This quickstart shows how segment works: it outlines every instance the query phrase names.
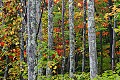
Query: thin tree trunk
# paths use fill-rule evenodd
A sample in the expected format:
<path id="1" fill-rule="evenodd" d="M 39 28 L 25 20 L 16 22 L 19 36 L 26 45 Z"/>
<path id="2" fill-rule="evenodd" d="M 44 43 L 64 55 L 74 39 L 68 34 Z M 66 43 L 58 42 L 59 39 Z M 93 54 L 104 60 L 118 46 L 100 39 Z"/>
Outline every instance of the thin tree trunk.
<path id="1" fill-rule="evenodd" d="M 114 29 L 115 29 L 117 25 L 116 20 L 116 14 L 114 17 L 114 21 L 113 34 L 113 38 L 112 51 L 112 69 L 114 72 L 115 66 L 115 44 L 116 40 L 115 39 L 116 35 Z"/>
<path id="2" fill-rule="evenodd" d="M 62 58 L 63 56 L 62 65 L 62 73 L 64 76 L 65 64 L 65 44 L 64 31 L 64 19 L 65 7 L 65 2 L 66 1 L 62 0 L 62 33 L 63 43 L 62 41 L 63 47 L 63 51 Z"/>
<path id="3" fill-rule="evenodd" d="M 74 77 L 73 73 L 74 75 L 75 69 L 75 55 L 74 57 L 75 51 L 75 45 L 74 34 L 75 36 L 74 29 L 74 0 L 69 0 L 69 33 L 70 47 L 70 55 L 69 53 L 70 61 L 70 68 L 69 73 L 70 71 L 70 77 L 73 78 Z"/>
<path id="4" fill-rule="evenodd" d="M 24 42 L 23 29 L 24 26 L 22 26 L 20 34 L 20 62 L 21 60 L 20 69 L 21 69 L 20 80 L 24 80 L 22 74 L 23 74 L 23 70 L 22 72 L 24 66 L 23 65 L 22 63 L 24 62 Z"/>
<path id="5" fill-rule="evenodd" d="M 23 61 L 24 61 L 24 40 L 23 31 L 23 27 L 22 25 L 20 36 L 20 60 Z"/>
<path id="6" fill-rule="evenodd" d="M 101 57 L 100 55 L 101 59 L 100 62 L 101 60 L 100 65 L 100 73 L 102 76 L 103 68 L 103 54 L 102 41 L 102 31 L 100 31 L 100 45 Z"/>
<path id="7" fill-rule="evenodd" d="M 28 13 L 27 18 L 27 23 L 28 37 L 27 52 L 28 56 L 27 54 L 27 58 L 28 62 L 27 61 L 28 65 L 28 80 L 35 80 L 36 78 L 35 66 L 36 64 L 36 45 L 37 47 L 36 40 L 36 26 L 37 28 L 36 23 L 36 13 L 35 15 L 36 11 L 36 0 L 28 0 L 28 4 L 27 13 Z"/>
<path id="8" fill-rule="evenodd" d="M 7 54 L 6 56 L 6 64 L 7 64 L 5 69 L 4 78 L 6 80 L 7 80 L 9 68 L 9 65 L 8 65 L 10 61 L 9 62 L 9 58 Z"/>
<path id="9" fill-rule="evenodd" d="M 113 45 L 113 29 L 112 29 L 112 16 L 109 16 L 109 21 L 108 22 L 109 22 L 109 25 L 108 26 L 109 26 L 109 33 L 110 33 L 110 58 L 111 58 L 111 62 L 110 62 L 112 64 L 112 45 Z M 108 4 L 109 6 L 108 6 L 110 8 L 110 12 L 111 12 L 112 0 L 108 0 Z M 111 65 L 112 66 L 112 65 Z M 112 68 L 112 67 L 111 67 Z"/>
<path id="10" fill-rule="evenodd" d="M 89 52 L 90 66 L 90 78 L 92 79 L 96 77 L 97 75 L 97 71 L 98 73 L 97 68 L 97 58 L 96 45 L 96 38 L 95 25 L 94 12 L 95 9 L 94 4 L 94 0 L 88 0 L 88 34 L 89 48 Z"/>
<path id="11" fill-rule="evenodd" d="M 53 49 L 53 13 L 52 15 L 53 9 L 53 2 L 54 4 L 53 0 L 48 0 L 48 49 L 51 50 Z M 48 63 L 47 63 L 46 76 L 51 75 L 51 70 L 48 66 Z M 50 60 L 50 56 L 48 56 L 49 61 Z M 50 53 L 49 52 L 49 54 L 50 54 Z"/>
<path id="12" fill-rule="evenodd" d="M 21 5 L 23 12 L 21 12 L 21 16 L 23 19 L 21 24 L 20 37 L 20 58 L 21 64 L 24 60 L 24 37 L 23 33 L 25 32 L 25 28 L 27 23 L 26 18 L 26 0 L 21 0 Z M 20 76 L 20 80 L 24 80 L 22 74 L 23 74 L 23 70 L 22 72 L 24 66 L 23 65 L 22 63 L 20 66 L 21 72 Z"/>
<path id="13" fill-rule="evenodd" d="M 87 0 L 83 0 L 83 7 L 84 11 L 83 20 L 84 18 L 83 26 L 84 24 L 83 33 L 83 48 L 82 61 L 82 72 L 86 71 L 85 70 L 85 60 L 86 48 L 86 21 L 87 23 L 86 18 L 87 17 L 86 12 Z"/>

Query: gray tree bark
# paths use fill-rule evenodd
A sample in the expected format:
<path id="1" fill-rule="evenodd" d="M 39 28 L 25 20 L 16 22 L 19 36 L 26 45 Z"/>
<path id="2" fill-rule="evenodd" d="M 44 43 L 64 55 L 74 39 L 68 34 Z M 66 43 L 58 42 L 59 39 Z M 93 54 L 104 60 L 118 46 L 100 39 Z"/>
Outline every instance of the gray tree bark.
<path id="1" fill-rule="evenodd" d="M 23 11 L 22 13 L 21 11 L 21 18 L 23 18 L 21 25 L 20 34 L 20 50 L 21 48 L 20 53 L 20 60 L 23 61 L 24 61 L 24 37 L 23 33 L 25 32 L 25 28 L 27 23 L 26 18 L 26 0 L 21 0 L 21 4 Z"/>
<path id="2" fill-rule="evenodd" d="M 74 29 L 74 0 L 69 0 L 69 33 L 70 47 L 70 55 L 69 53 L 70 61 L 70 68 L 69 73 L 71 78 L 72 78 L 75 76 L 73 75 L 75 71 L 75 55 L 74 57 L 75 51 L 75 45 L 74 34 L 75 36 Z"/>
<path id="3" fill-rule="evenodd" d="M 39 40 L 42 40 L 42 21 L 41 20 L 43 12 L 43 7 L 41 11 L 41 0 L 36 0 L 36 17 L 38 29 L 37 33 L 38 32 L 37 36 Z"/>
<path id="4" fill-rule="evenodd" d="M 113 38 L 112 51 L 112 69 L 114 72 L 115 66 L 115 45 L 116 42 L 115 38 L 116 40 L 116 35 L 114 30 L 117 26 L 116 15 L 114 15 L 114 21 L 113 34 Z"/>
<path id="5" fill-rule="evenodd" d="M 62 0 L 62 35 L 63 43 L 62 41 L 63 47 L 63 51 L 62 58 L 63 56 L 62 65 L 62 73 L 64 76 L 65 64 L 65 44 L 64 31 L 64 19 L 65 7 L 65 2 L 66 1 Z"/>
<path id="6" fill-rule="evenodd" d="M 85 60 L 86 48 L 86 21 L 87 23 L 86 18 L 87 17 L 86 12 L 87 0 L 83 0 L 83 8 L 84 12 L 83 19 L 84 20 L 83 25 L 84 25 L 83 32 L 83 48 L 82 61 L 82 72 L 86 71 L 85 70 Z"/>
<path id="7" fill-rule="evenodd" d="M 54 4 L 53 0 L 48 0 L 48 49 L 51 50 L 53 49 L 53 16 L 52 11 L 53 13 L 53 2 Z M 48 66 L 48 65 L 47 63 L 46 76 L 51 75 L 51 70 Z M 50 56 L 48 56 L 49 61 L 50 60 Z"/>
<path id="8" fill-rule="evenodd" d="M 27 13 L 28 13 L 27 16 L 27 23 L 28 37 L 27 52 L 28 56 L 27 54 L 27 59 L 28 63 L 27 61 L 28 65 L 28 80 L 35 80 L 36 78 L 35 66 L 36 64 L 36 45 L 37 47 L 36 42 L 36 26 L 37 28 L 36 23 L 36 13 L 35 15 L 36 11 L 36 0 L 28 0 L 28 4 Z"/>
<path id="9" fill-rule="evenodd" d="M 90 78 L 92 79 L 96 77 L 98 71 L 97 70 L 97 58 L 96 45 L 96 37 L 95 26 L 94 13 L 95 12 L 94 9 L 95 11 L 94 7 L 95 9 L 94 4 L 94 0 L 88 0 L 88 34 L 89 48 L 89 52 L 90 66 Z"/>
<path id="10" fill-rule="evenodd" d="M 41 2 L 43 1 L 39 0 L 36 0 L 36 13 L 37 27 L 38 27 L 37 30 L 36 36 L 36 40 L 40 40 L 40 44 L 42 41 L 42 18 L 43 10 L 43 6 L 41 11 Z M 38 60 L 41 59 L 42 56 L 41 53 L 38 53 L 37 57 L 37 64 L 41 64 L 42 63 L 38 63 Z M 43 75 L 43 68 L 42 68 L 38 69 L 37 75 L 38 74 L 39 75 Z"/>
<path id="11" fill-rule="evenodd" d="M 26 0 L 21 0 L 21 5 L 23 12 L 21 12 L 21 18 L 23 18 L 21 25 L 20 36 L 20 59 L 21 63 L 24 61 L 24 35 L 23 35 L 25 31 L 26 23 L 27 25 L 26 18 Z M 23 65 L 21 64 L 20 66 L 21 72 L 20 76 L 20 80 L 24 80 L 22 75 L 23 73 L 22 69 L 23 71 Z"/>

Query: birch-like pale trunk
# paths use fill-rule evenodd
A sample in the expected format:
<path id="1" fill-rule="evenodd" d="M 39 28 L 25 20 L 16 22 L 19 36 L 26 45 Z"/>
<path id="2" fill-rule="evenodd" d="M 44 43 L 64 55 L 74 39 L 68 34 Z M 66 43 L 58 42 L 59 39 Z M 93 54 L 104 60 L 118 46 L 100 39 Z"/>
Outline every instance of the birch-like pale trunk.
<path id="1" fill-rule="evenodd" d="M 38 35 L 35 37 L 39 37 L 38 38 L 41 42 L 42 38 L 42 24 L 41 26 L 42 22 L 41 20 L 42 16 L 43 12 L 42 14 L 43 10 L 43 8 L 41 11 L 41 0 L 36 0 L 36 17 L 38 29 L 37 33 L 38 31 Z"/>
<path id="2" fill-rule="evenodd" d="M 37 30 L 36 39 L 39 40 L 40 40 L 40 44 L 41 44 L 43 39 L 42 34 L 42 18 L 43 10 L 43 6 L 41 11 L 41 2 L 43 1 L 39 0 L 36 0 L 36 13 L 37 27 L 38 27 Z M 38 60 L 41 59 L 42 55 L 42 53 L 38 53 L 37 57 L 37 64 L 41 64 L 42 63 L 38 63 Z M 38 69 L 37 75 L 38 74 L 39 75 L 43 75 L 43 68 L 42 68 Z"/>
<path id="3" fill-rule="evenodd" d="M 95 9 L 94 4 L 94 0 L 88 0 L 88 34 L 89 48 L 89 52 L 90 66 L 90 78 L 92 79 L 96 77 L 98 72 L 97 67 L 97 58 L 96 45 L 96 37 L 95 26 L 95 22 L 94 15 Z"/>
<path id="4" fill-rule="evenodd" d="M 53 2 L 54 4 L 53 0 L 48 0 L 48 49 L 51 50 L 53 49 L 53 12 L 52 14 L 53 10 Z M 48 66 L 48 63 L 47 65 L 46 72 L 46 76 L 51 75 L 51 70 Z M 48 56 L 49 61 L 50 60 L 50 56 Z M 49 52 L 49 54 L 50 54 L 50 53 Z"/>
<path id="5" fill-rule="evenodd" d="M 28 15 L 27 13 L 27 23 L 28 37 L 27 52 L 28 56 L 27 54 L 27 58 L 28 62 L 27 60 L 28 66 L 28 80 L 35 80 L 36 78 L 35 66 L 36 64 L 36 45 L 37 47 L 36 42 L 36 26 L 37 28 L 36 23 L 36 13 L 35 15 L 36 11 L 36 0 L 28 0 L 28 4 L 27 11 Z"/>
<path id="6" fill-rule="evenodd" d="M 86 48 L 86 21 L 87 23 L 86 18 L 87 17 L 86 12 L 87 0 L 83 0 L 83 8 L 84 12 L 83 19 L 84 20 L 83 25 L 84 25 L 83 32 L 83 48 L 82 61 L 82 72 L 86 71 L 85 70 L 85 60 Z"/>
<path id="7" fill-rule="evenodd" d="M 75 76 L 73 75 L 75 71 L 75 55 L 74 57 L 75 53 L 75 42 L 74 38 L 75 40 L 74 34 L 75 36 L 74 29 L 74 0 L 69 0 L 69 33 L 70 47 L 70 55 L 69 53 L 70 61 L 70 66 L 69 73 L 71 78 L 72 78 Z"/>
<path id="8" fill-rule="evenodd" d="M 39 24 L 41 11 L 40 9 L 41 7 L 41 0 L 36 0 L 36 16 L 37 26 Z"/>
<path id="9" fill-rule="evenodd" d="M 62 73 L 64 76 L 65 64 L 65 44 L 64 31 L 64 20 L 65 8 L 65 2 L 66 1 L 62 0 L 62 35 L 63 43 L 62 41 L 63 47 L 63 51 L 62 58 L 63 56 L 62 65 Z"/>

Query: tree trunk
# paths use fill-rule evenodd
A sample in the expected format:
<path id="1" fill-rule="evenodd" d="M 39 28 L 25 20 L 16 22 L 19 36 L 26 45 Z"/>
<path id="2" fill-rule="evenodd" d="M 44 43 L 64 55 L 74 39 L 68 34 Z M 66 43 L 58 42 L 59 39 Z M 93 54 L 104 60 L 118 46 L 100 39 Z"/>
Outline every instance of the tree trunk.
<path id="1" fill-rule="evenodd" d="M 96 37 L 95 26 L 94 13 L 94 7 L 95 9 L 94 4 L 94 0 L 88 0 L 88 34 L 89 48 L 89 52 L 90 66 L 90 78 L 92 79 L 96 77 L 97 75 L 97 71 L 98 73 L 97 68 L 97 58 L 96 45 Z"/>
<path id="2" fill-rule="evenodd" d="M 114 17 L 114 21 L 113 34 L 113 38 L 112 51 L 112 69 L 114 72 L 115 66 L 115 46 L 116 40 L 115 39 L 116 35 L 114 29 L 115 29 L 117 25 L 116 20 L 116 14 Z"/>
<path id="3" fill-rule="evenodd" d="M 28 80 L 35 80 L 36 78 L 35 66 L 36 62 L 36 45 L 37 47 L 36 42 L 36 26 L 37 28 L 36 23 L 36 13 L 35 15 L 36 11 L 36 0 L 28 0 L 28 4 L 27 13 L 28 11 L 27 19 L 27 23 L 28 37 L 27 52 L 28 56 L 27 54 L 27 58 L 28 62 L 27 61 L 28 65 Z"/>
<path id="4" fill-rule="evenodd" d="M 112 29 L 112 16 L 109 16 L 109 20 L 108 23 L 110 24 L 108 25 L 109 26 L 109 33 L 110 33 L 110 58 L 111 58 L 111 61 L 110 64 L 112 64 L 112 45 L 113 45 L 113 29 Z M 112 0 L 108 0 L 108 4 L 109 6 L 108 7 L 110 8 L 109 10 L 110 10 L 111 13 Z M 112 65 L 111 66 L 112 66 Z M 111 68 L 112 68 L 112 67 Z"/>
<path id="5" fill-rule="evenodd" d="M 54 4 L 53 0 L 48 0 L 48 49 L 51 50 L 53 49 L 53 13 L 52 15 L 53 9 L 53 2 Z M 51 70 L 48 66 L 48 65 L 47 63 L 46 76 L 51 75 Z M 50 60 L 50 56 L 48 56 L 49 61 Z M 49 54 L 50 54 L 50 53 L 49 52 Z"/>
<path id="6" fill-rule="evenodd" d="M 26 0 L 21 0 L 21 5 L 23 12 L 21 12 L 21 16 L 23 19 L 21 24 L 20 37 L 20 62 L 21 60 L 20 69 L 21 69 L 20 80 L 24 80 L 22 74 L 23 74 L 23 70 L 22 72 L 24 66 L 23 66 L 22 62 L 24 62 L 24 37 L 23 33 L 25 32 L 25 28 L 27 23 L 26 20 Z"/>
<path id="7" fill-rule="evenodd" d="M 41 20 L 43 12 L 43 6 L 41 11 L 41 0 L 36 0 L 36 17 L 38 29 L 37 33 L 38 33 L 36 37 L 38 37 L 38 38 L 41 42 L 42 38 L 42 20 Z"/>
<path id="8" fill-rule="evenodd" d="M 101 57 L 100 55 L 101 59 L 100 62 L 101 60 L 100 65 L 100 73 L 102 76 L 103 68 L 103 54 L 102 41 L 102 31 L 100 31 L 100 45 Z"/>
<path id="9" fill-rule="evenodd" d="M 38 27 L 37 30 L 36 36 L 36 40 L 40 40 L 40 44 L 42 41 L 42 19 L 43 9 L 43 7 L 41 12 L 41 0 L 36 0 L 36 13 L 37 27 Z M 41 68 L 37 70 L 37 75 L 43 75 L 43 68 Z M 38 60 L 41 59 L 42 55 L 41 54 L 43 53 L 38 53 L 37 57 L 37 64 L 41 64 L 42 63 L 38 63 Z"/>
<path id="10" fill-rule="evenodd" d="M 83 32 L 83 48 L 82 61 L 82 72 L 86 71 L 85 70 L 85 60 L 86 48 L 86 21 L 87 23 L 86 18 L 87 17 L 86 12 L 87 0 L 83 0 L 83 7 L 84 11 L 83 20 L 84 20 L 83 25 L 84 25 Z"/>
<path id="11" fill-rule="evenodd" d="M 65 2 L 66 1 L 62 0 L 62 33 L 63 43 L 62 41 L 63 47 L 63 51 L 62 58 L 63 56 L 62 65 L 62 73 L 64 76 L 65 64 L 65 44 L 64 31 L 64 19 L 65 7 Z"/>
<path id="12" fill-rule="evenodd" d="M 6 64 L 7 64 L 5 69 L 4 78 L 6 80 L 7 80 L 9 68 L 9 65 L 8 64 L 10 63 L 8 55 L 6 55 Z"/>
<path id="13" fill-rule="evenodd" d="M 20 69 L 21 69 L 20 80 L 23 80 L 23 75 L 22 77 L 23 71 L 22 72 L 23 69 L 23 64 L 22 64 L 24 61 L 24 42 L 23 29 L 24 26 L 22 26 L 20 34 L 20 62 L 21 60 Z"/>
<path id="14" fill-rule="evenodd" d="M 70 68 L 69 73 L 70 71 L 70 77 L 72 78 L 75 76 L 73 75 L 75 71 L 75 55 L 74 57 L 75 51 L 75 45 L 74 34 L 75 36 L 74 29 L 74 1 L 73 0 L 69 0 L 69 33 L 70 47 L 70 55 L 69 53 L 70 61 Z"/>

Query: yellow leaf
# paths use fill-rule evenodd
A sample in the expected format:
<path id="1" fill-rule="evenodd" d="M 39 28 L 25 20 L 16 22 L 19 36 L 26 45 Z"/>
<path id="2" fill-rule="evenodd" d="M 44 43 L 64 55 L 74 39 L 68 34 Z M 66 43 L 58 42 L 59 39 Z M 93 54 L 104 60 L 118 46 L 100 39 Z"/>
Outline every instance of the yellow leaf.
<path id="1" fill-rule="evenodd" d="M 57 65 L 56 67 L 55 65 L 53 69 L 57 69 Z"/>
<path id="2" fill-rule="evenodd" d="M 14 33 L 14 31 L 11 31 L 10 34 L 13 35 Z"/>
<path id="3" fill-rule="evenodd" d="M 60 10 L 60 7 L 58 7 L 58 10 Z"/>
<path id="4" fill-rule="evenodd" d="M 2 12 L 0 12 L 0 16 L 2 16 Z"/>
<path id="5" fill-rule="evenodd" d="M 14 43 L 17 45 L 20 43 L 18 42 Z"/>
<path id="6" fill-rule="evenodd" d="M 53 67 L 55 64 L 52 64 Z"/>
<path id="7" fill-rule="evenodd" d="M 81 7 L 82 6 L 81 3 L 78 3 L 78 6 Z"/>
<path id="8" fill-rule="evenodd" d="M 120 12 L 120 9 L 117 9 L 116 12 Z"/>
<path id="9" fill-rule="evenodd" d="M 115 32 L 120 32 L 120 29 L 114 29 Z"/>
<path id="10" fill-rule="evenodd" d="M 52 66 L 49 66 L 49 68 L 52 68 Z"/>
<path id="11" fill-rule="evenodd" d="M 116 10 L 116 5 L 114 5 L 112 9 L 115 10 Z"/>
<path id="12" fill-rule="evenodd" d="M 0 70 L 1 73 L 3 71 L 1 70 Z"/>
<path id="13" fill-rule="evenodd" d="M 56 73 L 56 71 L 54 70 L 51 72 Z"/>

